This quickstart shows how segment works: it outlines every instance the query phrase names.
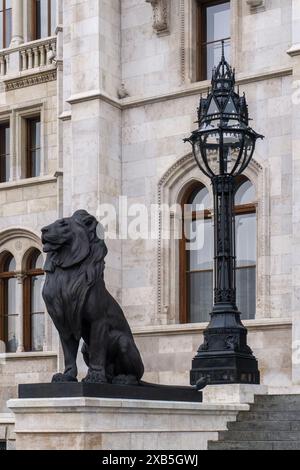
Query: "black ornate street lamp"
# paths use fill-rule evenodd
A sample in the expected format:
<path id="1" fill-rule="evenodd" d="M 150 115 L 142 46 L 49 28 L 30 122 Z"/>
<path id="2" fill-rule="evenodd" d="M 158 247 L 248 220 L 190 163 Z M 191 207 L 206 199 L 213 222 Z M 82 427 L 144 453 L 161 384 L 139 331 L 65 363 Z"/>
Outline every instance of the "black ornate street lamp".
<path id="1" fill-rule="evenodd" d="M 237 176 L 242 174 L 250 162 L 254 152 L 257 138 L 264 138 L 249 127 L 248 109 L 245 96 L 240 96 L 235 90 L 235 73 L 225 59 L 223 42 L 222 57 L 219 66 L 213 69 L 212 88 L 205 99 L 201 97 L 198 113 L 199 128 L 186 140 L 192 144 L 194 156 L 201 171 L 212 180 L 214 200 L 214 305 L 209 326 L 204 333 L 204 341 L 192 363 L 191 378 L 192 386 L 205 381 L 209 384 L 227 384 L 232 383 L 259 384 L 260 378 L 257 361 L 247 343 L 247 330 L 242 323 L 236 303 L 236 285 L 235 222 L 234 204 Z"/>

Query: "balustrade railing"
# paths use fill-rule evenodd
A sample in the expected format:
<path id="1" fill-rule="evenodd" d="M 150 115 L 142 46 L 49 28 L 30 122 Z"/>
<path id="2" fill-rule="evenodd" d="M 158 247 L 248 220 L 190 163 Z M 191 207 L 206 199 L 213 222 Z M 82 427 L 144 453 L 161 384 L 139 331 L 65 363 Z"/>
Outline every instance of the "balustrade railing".
<path id="1" fill-rule="evenodd" d="M 12 75 L 16 73 L 29 71 L 43 67 L 51 66 L 56 56 L 56 37 L 51 37 L 49 38 L 30 42 L 14 48 L 10 48 L 0 51 L 0 77 L 4 77 L 7 75 Z M 14 56 L 14 60 L 10 59 Z"/>

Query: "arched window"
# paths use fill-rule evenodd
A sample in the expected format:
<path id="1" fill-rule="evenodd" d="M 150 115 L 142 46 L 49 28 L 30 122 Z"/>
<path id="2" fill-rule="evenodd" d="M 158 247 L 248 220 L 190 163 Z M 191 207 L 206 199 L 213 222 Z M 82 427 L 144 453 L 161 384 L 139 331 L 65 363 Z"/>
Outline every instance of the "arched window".
<path id="1" fill-rule="evenodd" d="M 44 279 L 43 262 L 43 256 L 39 250 L 33 250 L 28 257 L 26 261 L 26 268 L 24 286 L 24 347 L 25 351 L 42 351 L 44 342 L 44 330 L 45 326 L 44 311 L 45 309 L 42 297 L 42 287 Z"/>
<path id="2" fill-rule="evenodd" d="M 211 208 L 212 204 L 208 188 L 198 183 L 190 187 L 183 200 L 184 226 L 184 234 L 182 238 L 180 252 L 181 263 L 180 276 L 181 280 L 180 293 L 180 319 L 182 323 L 187 323 L 204 322 L 208 320 L 212 308 L 213 276 L 213 228 L 211 214 Z"/>
<path id="3" fill-rule="evenodd" d="M 257 244 L 256 235 L 257 232 L 256 227 L 257 222 L 256 218 L 255 189 L 251 182 L 245 177 L 240 177 L 237 181 L 237 189 L 235 199 L 236 227 L 236 270 L 237 292 L 237 305 L 242 314 L 242 319 L 255 319 L 256 303 L 256 248 Z"/>
<path id="4" fill-rule="evenodd" d="M 212 211 L 212 203 L 208 189 L 199 183 L 189 188 L 183 199 L 182 203 L 185 207 L 184 214 L 184 235 L 180 243 L 180 323 L 192 323 L 209 321 L 213 303 L 213 259 L 214 241 Z M 256 302 L 256 218 L 255 191 L 251 182 L 244 176 L 238 178 L 235 200 L 236 228 L 236 253 L 237 261 L 236 268 L 237 290 L 237 305 L 242 314 L 242 319 L 251 319 L 255 318 Z M 197 235 L 197 243 L 194 242 Z"/>
<path id="5" fill-rule="evenodd" d="M 17 290 L 16 267 L 16 262 L 14 258 L 10 253 L 6 252 L 0 257 L 0 338 L 6 345 L 6 352 L 11 353 L 16 352 L 18 347 L 16 335 L 16 326 L 18 314 L 16 310 L 17 304 L 16 300 Z"/>

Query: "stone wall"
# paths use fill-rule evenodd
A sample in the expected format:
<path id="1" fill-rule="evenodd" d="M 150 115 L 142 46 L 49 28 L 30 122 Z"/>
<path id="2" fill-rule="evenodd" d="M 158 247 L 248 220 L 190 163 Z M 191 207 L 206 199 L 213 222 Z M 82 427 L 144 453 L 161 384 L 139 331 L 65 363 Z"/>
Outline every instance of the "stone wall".
<path id="1" fill-rule="evenodd" d="M 170 385 L 189 385 L 189 375 L 192 360 L 195 356 L 199 347 L 203 342 L 203 330 L 206 325 L 179 325 L 159 327 L 153 327 L 144 329 L 140 328 L 135 330 L 135 336 L 137 344 L 141 351 L 145 367 L 145 381 Z M 258 361 L 261 374 L 261 384 L 269 387 L 269 391 L 285 389 L 291 386 L 292 382 L 291 340 L 292 332 L 291 320 L 270 320 L 260 321 L 249 321 L 245 322 L 249 332 L 248 343 L 253 350 Z"/>
<path id="2" fill-rule="evenodd" d="M 6 354 L 5 363 L 1 357 L 0 366 L 0 374 L 1 378 L 0 391 L 0 413 L 9 413 L 6 404 L 7 400 L 18 397 L 18 384 L 35 383 L 47 383 L 51 382 L 52 375 L 57 371 L 57 355 L 53 353 L 23 353 L 21 354 Z"/>

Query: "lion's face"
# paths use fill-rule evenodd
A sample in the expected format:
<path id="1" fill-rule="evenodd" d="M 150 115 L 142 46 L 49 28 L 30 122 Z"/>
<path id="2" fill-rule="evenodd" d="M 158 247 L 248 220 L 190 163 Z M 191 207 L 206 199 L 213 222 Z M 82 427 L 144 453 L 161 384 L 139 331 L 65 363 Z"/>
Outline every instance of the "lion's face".
<path id="1" fill-rule="evenodd" d="M 60 219 L 48 226 L 42 228 L 42 235 L 43 251 L 48 253 L 46 263 L 44 268 L 46 272 L 53 272 L 58 267 L 65 269 L 78 265 L 88 258 L 91 252 L 91 246 L 93 245 L 94 254 L 95 258 L 95 262 L 102 266 L 101 262 L 107 254 L 107 249 L 104 241 L 99 240 L 96 234 L 96 230 L 98 223 L 94 217 L 83 210 L 79 210 L 74 213 L 72 217 Z"/>
<path id="2" fill-rule="evenodd" d="M 42 235 L 43 251 L 46 253 L 53 252 L 57 251 L 65 245 L 72 243 L 72 222 L 71 218 L 63 218 L 47 226 L 42 229 Z"/>

